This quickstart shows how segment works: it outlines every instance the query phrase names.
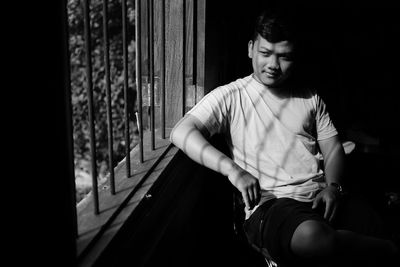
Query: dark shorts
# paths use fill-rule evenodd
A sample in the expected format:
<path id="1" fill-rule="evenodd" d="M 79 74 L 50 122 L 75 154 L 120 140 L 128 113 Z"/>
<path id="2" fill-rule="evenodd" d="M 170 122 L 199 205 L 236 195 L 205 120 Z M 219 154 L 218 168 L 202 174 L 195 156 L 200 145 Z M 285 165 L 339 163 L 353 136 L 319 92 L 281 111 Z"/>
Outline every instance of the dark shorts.
<path id="1" fill-rule="evenodd" d="M 290 245 L 293 234 L 297 227 L 303 222 L 307 220 L 314 220 L 323 222 L 329 224 L 323 217 L 324 208 L 321 204 L 319 209 L 312 210 L 312 203 L 302 202 L 287 198 L 280 198 L 267 201 L 257 208 L 256 210 L 244 224 L 244 230 L 250 243 L 261 249 L 265 248 L 274 261 L 286 266 L 301 261 L 292 251 Z M 331 226 L 336 229 L 346 229 L 370 235 L 377 236 L 381 235 L 382 227 L 382 223 L 378 215 L 361 200 L 347 197 L 341 201 L 336 218 Z"/>
<path id="2" fill-rule="evenodd" d="M 296 257 L 291 250 L 290 245 L 293 234 L 297 227 L 303 222 L 307 220 L 311 220 L 324 221 L 323 217 L 310 208 L 312 203 L 301 202 L 288 198 L 271 199 L 259 206 L 249 219 L 244 222 L 244 229 L 249 242 L 259 248 L 265 248 L 274 261 L 281 263 L 285 262 L 289 263 L 296 260 Z"/>

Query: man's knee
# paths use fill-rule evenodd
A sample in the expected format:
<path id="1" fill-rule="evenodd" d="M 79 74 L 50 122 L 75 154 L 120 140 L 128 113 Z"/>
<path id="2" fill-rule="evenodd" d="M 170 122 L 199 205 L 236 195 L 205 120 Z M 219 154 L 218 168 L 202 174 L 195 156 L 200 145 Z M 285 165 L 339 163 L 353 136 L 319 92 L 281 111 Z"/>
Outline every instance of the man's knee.
<path id="1" fill-rule="evenodd" d="M 306 258 L 315 258 L 325 257 L 333 255 L 335 247 L 335 231 L 331 227 L 326 224 L 322 222 L 312 220 L 308 220 L 301 223 L 296 229 L 291 240 L 291 248 L 294 253 L 299 256 Z"/>

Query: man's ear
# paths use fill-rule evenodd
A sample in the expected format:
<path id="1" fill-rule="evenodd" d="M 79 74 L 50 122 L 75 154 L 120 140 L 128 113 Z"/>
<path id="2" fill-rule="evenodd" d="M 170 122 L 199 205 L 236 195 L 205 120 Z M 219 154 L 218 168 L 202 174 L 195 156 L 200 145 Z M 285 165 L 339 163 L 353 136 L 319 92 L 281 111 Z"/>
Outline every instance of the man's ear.
<path id="1" fill-rule="evenodd" d="M 251 39 L 248 44 L 248 57 L 251 58 L 252 58 L 253 50 L 254 43 Z"/>

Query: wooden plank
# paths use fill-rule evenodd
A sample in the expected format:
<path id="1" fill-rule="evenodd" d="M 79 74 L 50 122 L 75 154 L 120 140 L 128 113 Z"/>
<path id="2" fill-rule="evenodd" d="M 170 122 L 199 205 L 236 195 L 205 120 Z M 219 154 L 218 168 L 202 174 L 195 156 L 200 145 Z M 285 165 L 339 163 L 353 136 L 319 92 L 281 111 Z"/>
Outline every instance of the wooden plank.
<path id="1" fill-rule="evenodd" d="M 186 24 L 185 31 L 186 29 L 185 56 L 186 54 L 185 67 L 185 111 L 189 110 L 190 108 L 194 106 L 195 102 L 196 95 L 196 88 L 195 84 L 194 77 L 195 68 L 193 64 L 195 62 L 194 45 L 195 36 L 194 27 L 194 0 L 186 0 Z"/>
<path id="2" fill-rule="evenodd" d="M 160 76 L 160 71 L 161 59 L 160 57 L 161 53 L 160 48 L 161 50 L 161 39 L 162 31 L 161 26 L 162 10 L 162 2 L 165 0 L 153 0 L 154 2 L 153 6 L 154 10 L 154 47 L 155 45 L 154 54 L 154 59 L 155 63 L 154 70 L 155 76 L 158 77 Z"/>
<path id="3" fill-rule="evenodd" d="M 205 32 L 206 2 L 206 0 L 195 0 L 196 8 L 197 25 L 196 38 L 196 57 L 197 55 L 196 64 L 196 97 L 195 101 L 196 103 L 204 96 L 205 92 L 204 87 L 205 89 Z"/>
<path id="4" fill-rule="evenodd" d="M 161 49 L 163 48 L 162 41 L 162 20 L 161 22 L 162 16 L 162 10 L 163 0 L 159 1 L 159 0 L 154 0 L 153 8 L 154 7 L 154 36 L 154 72 L 155 78 L 154 76 L 155 86 L 155 106 L 158 107 L 160 106 L 161 85 L 160 81 L 161 75 L 162 53 Z"/>
<path id="5" fill-rule="evenodd" d="M 183 32 L 183 25 L 182 21 L 183 17 L 183 0 L 171 0 L 165 2 L 166 14 L 165 28 L 166 30 L 165 34 L 166 44 L 166 82 L 166 127 L 173 127 L 182 116 L 183 104 L 183 51 L 184 51 L 182 38 Z"/>
<path id="6" fill-rule="evenodd" d="M 194 36 L 193 27 L 194 23 L 193 22 L 193 8 L 194 0 L 186 0 L 185 9 L 186 9 L 185 18 L 185 24 L 186 35 L 185 33 L 186 39 L 185 46 L 186 62 L 185 73 L 187 78 L 189 78 L 193 76 L 193 40 Z"/>
<path id="7" fill-rule="evenodd" d="M 148 75 L 148 63 L 147 65 L 148 59 L 148 26 L 147 5 L 147 0 L 141 0 L 141 6 L 140 4 L 141 14 L 141 19 L 140 23 L 141 27 L 141 55 L 142 73 L 142 77 Z"/>

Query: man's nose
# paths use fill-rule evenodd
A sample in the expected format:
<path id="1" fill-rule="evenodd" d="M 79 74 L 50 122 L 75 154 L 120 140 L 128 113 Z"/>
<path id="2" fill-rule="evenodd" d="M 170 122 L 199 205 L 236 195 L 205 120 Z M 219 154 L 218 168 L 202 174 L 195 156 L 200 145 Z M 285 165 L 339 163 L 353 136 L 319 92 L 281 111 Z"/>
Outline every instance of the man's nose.
<path id="1" fill-rule="evenodd" d="M 278 58 L 276 55 L 271 55 L 268 62 L 267 67 L 269 69 L 273 70 L 277 70 L 279 69 L 279 65 Z"/>

